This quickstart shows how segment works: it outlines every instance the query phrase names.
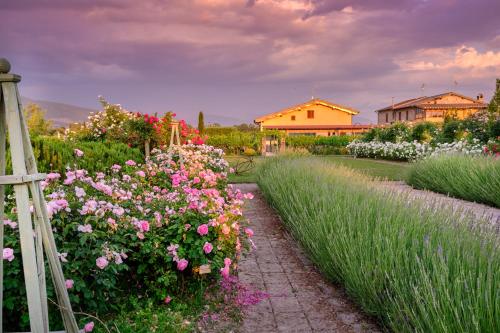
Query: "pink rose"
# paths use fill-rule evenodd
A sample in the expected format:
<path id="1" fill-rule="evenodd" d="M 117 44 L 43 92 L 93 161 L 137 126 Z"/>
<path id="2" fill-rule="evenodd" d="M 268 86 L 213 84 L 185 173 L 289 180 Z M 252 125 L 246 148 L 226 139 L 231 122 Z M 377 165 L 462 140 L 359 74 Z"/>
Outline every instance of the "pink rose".
<path id="1" fill-rule="evenodd" d="M 200 178 L 198 177 L 194 177 L 193 180 L 193 184 L 197 184 L 200 183 Z"/>
<path id="2" fill-rule="evenodd" d="M 129 160 L 125 162 L 126 165 L 131 166 L 135 166 L 136 164 L 136 162 L 132 160 Z"/>
<path id="3" fill-rule="evenodd" d="M 144 178 L 145 176 L 146 178 L 146 175 L 144 171 L 140 170 L 141 171 L 137 171 L 136 174 L 139 176 Z"/>
<path id="4" fill-rule="evenodd" d="M 249 228 L 245 228 L 245 233 L 246 233 L 248 237 L 252 237 L 254 234 L 253 230 Z"/>
<path id="5" fill-rule="evenodd" d="M 213 247 L 211 243 L 207 242 L 206 241 L 203 247 L 203 252 L 204 250 L 205 254 L 210 254 L 213 249 Z"/>
<path id="6" fill-rule="evenodd" d="M 208 226 L 207 224 L 203 224 L 201 225 L 197 228 L 197 230 L 198 234 L 202 236 L 207 235 L 208 233 Z"/>
<path id="7" fill-rule="evenodd" d="M 84 332 L 92 332 L 94 327 L 94 322 L 90 322 L 86 324 L 85 324 L 84 328 Z"/>
<path id="8" fill-rule="evenodd" d="M 13 249 L 9 248 L 4 248 L 3 251 L 3 260 L 8 260 L 10 263 L 15 258 Z"/>
<path id="9" fill-rule="evenodd" d="M 67 289 L 72 289 L 74 284 L 74 281 L 71 279 L 69 279 L 65 281 L 65 285 Z"/>
<path id="10" fill-rule="evenodd" d="M 74 149 L 74 152 L 77 157 L 82 157 L 84 155 L 83 151 L 82 151 L 78 149 Z"/>
<path id="11" fill-rule="evenodd" d="M 177 261 L 177 269 L 181 271 L 183 271 L 188 265 L 188 261 L 185 259 L 181 259 Z"/>
<path id="12" fill-rule="evenodd" d="M 172 298 L 169 296 L 167 296 L 164 300 L 165 304 L 169 304 L 171 302 Z"/>
<path id="13" fill-rule="evenodd" d="M 226 280 L 229 277 L 230 273 L 230 267 L 229 267 L 231 263 L 231 259 L 229 258 L 225 258 L 224 261 L 224 265 L 225 265 L 221 270 L 221 274 Z"/>
<path id="14" fill-rule="evenodd" d="M 148 221 L 143 221 L 145 220 L 141 221 L 140 222 L 140 223 L 142 231 L 146 232 L 150 230 L 150 226 Z"/>
<path id="15" fill-rule="evenodd" d="M 96 264 L 101 270 L 108 266 L 108 259 L 107 261 L 106 257 L 100 257 L 96 259 Z"/>

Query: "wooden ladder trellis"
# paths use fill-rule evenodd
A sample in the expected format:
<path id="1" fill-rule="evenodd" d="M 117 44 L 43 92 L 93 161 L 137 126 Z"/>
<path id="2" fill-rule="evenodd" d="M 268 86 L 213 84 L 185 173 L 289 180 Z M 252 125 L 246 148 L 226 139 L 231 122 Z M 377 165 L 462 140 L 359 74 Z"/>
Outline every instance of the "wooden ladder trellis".
<path id="1" fill-rule="evenodd" d="M 5 185 L 10 185 L 14 187 L 16 201 L 21 251 L 28 304 L 31 332 L 42 333 L 49 333 L 48 310 L 46 288 L 44 256 L 44 249 L 47 258 L 58 302 L 66 332 L 77 333 L 78 328 L 70 302 L 61 265 L 59 260 L 45 201 L 39 182 L 45 178 L 45 174 L 39 173 L 34 156 L 26 123 L 23 114 L 17 84 L 21 79 L 19 75 L 9 74 L 10 65 L 6 59 L 0 59 L 0 231 L 0 250 L 3 254 Z M 6 169 L 6 138 L 8 131 L 9 137 L 13 175 L 5 175 Z M 3 333 L 2 319 L 3 301 L 3 260 L 0 260 L 0 329 Z M 32 198 L 34 223 L 32 223 L 30 208 L 30 193 Z"/>

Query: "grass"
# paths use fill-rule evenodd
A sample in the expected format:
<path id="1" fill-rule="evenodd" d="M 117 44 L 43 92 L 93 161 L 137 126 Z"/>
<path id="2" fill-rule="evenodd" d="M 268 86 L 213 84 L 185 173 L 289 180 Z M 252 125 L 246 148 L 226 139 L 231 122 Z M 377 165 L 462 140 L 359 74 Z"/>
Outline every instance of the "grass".
<path id="1" fill-rule="evenodd" d="M 498 207 L 500 207 L 500 160 L 492 157 L 482 156 L 475 157 L 460 155 L 445 155 L 440 157 L 430 158 L 416 163 L 411 167 L 408 179 L 408 183 L 416 188 L 425 189 L 450 195 L 456 197 L 471 201 L 479 202 Z"/>
<path id="2" fill-rule="evenodd" d="M 322 158 L 326 161 L 350 168 L 366 175 L 383 179 L 402 181 L 407 180 L 410 164 L 405 162 L 395 162 L 380 160 L 358 158 L 354 158 L 349 156 L 335 155 L 330 155 L 328 156 L 319 156 L 316 158 Z"/>
<path id="3" fill-rule="evenodd" d="M 376 316 L 387 329 L 396 332 L 500 332 L 500 254 L 497 235 L 471 228 L 471 221 L 444 207 L 437 211 L 426 210 L 419 201 L 409 201 L 407 197 L 383 191 L 372 184 L 370 178 L 343 167 L 332 167 L 331 161 L 314 158 L 282 158 L 267 159 L 261 166 L 258 175 L 258 182 L 265 196 L 281 215 L 286 226 L 300 243 L 321 271 L 330 279 L 343 285 L 350 296 L 369 314 Z"/>
<path id="4" fill-rule="evenodd" d="M 370 176 L 392 180 L 406 180 L 410 168 L 410 164 L 405 162 L 393 162 L 368 159 L 353 158 L 348 156 L 336 155 L 327 155 L 323 156 L 310 156 L 311 159 L 315 159 L 319 162 L 324 161 L 337 165 L 349 167 L 359 172 Z M 255 168 L 241 174 L 231 174 L 229 177 L 229 183 L 253 183 L 257 182 L 257 170 L 259 165 L 263 163 L 267 158 L 259 156 L 254 158 Z M 232 167 L 233 167 L 239 162 L 243 161 L 243 157 L 237 156 L 226 156 L 226 158 Z"/>
<path id="5" fill-rule="evenodd" d="M 105 315 L 99 319 L 88 317 L 83 322 L 93 321 L 95 325 L 94 333 L 147 333 L 151 332 L 182 333 L 201 331 L 233 332 L 241 320 L 241 308 L 236 305 L 228 295 L 228 291 L 222 288 L 217 284 L 209 284 L 193 281 L 185 290 L 177 295 L 172 295 L 172 300 L 168 305 L 152 301 L 146 296 L 142 297 L 132 296 L 127 300 L 123 302 L 121 309 L 112 314 Z M 79 314 L 78 319 L 86 316 Z"/>

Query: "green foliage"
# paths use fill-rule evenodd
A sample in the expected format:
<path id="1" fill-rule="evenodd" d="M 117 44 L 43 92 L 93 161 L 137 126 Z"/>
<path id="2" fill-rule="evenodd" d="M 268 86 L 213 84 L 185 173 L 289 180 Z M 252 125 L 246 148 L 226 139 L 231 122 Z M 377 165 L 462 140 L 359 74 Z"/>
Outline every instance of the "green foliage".
<path id="1" fill-rule="evenodd" d="M 496 139 L 500 138 L 500 119 L 497 120 L 491 123 L 490 129 L 491 137 L 492 138 Z"/>
<path id="2" fill-rule="evenodd" d="M 262 191 L 281 216 L 285 225 L 305 249 L 314 262 L 327 277 L 342 284 L 350 295 L 366 312 L 375 316 L 390 330 L 396 332 L 500 332 L 500 324 L 498 291 L 500 287 L 500 252 L 498 248 L 498 237 L 492 232 L 483 232 L 470 228 L 471 220 L 445 207 L 437 207 L 437 211 L 402 194 L 390 193 L 380 189 L 367 178 L 350 170 L 329 165 L 310 158 L 270 158 L 265 161 L 258 176 L 258 181 Z"/>
<path id="3" fill-rule="evenodd" d="M 496 117 L 500 117 L 500 79 L 496 79 L 496 90 L 494 95 L 493 95 L 491 100 L 488 106 L 488 112 L 492 115 L 496 115 Z"/>
<path id="4" fill-rule="evenodd" d="M 451 142 L 462 139 L 464 137 L 464 133 L 465 131 L 463 122 L 459 120 L 449 120 L 444 123 L 441 135 L 441 138 L 446 142 Z"/>
<path id="5" fill-rule="evenodd" d="M 500 207 L 500 160 L 489 156 L 478 156 L 474 157 L 463 155 L 442 155 L 437 157 L 429 158 L 414 164 L 411 169 L 408 181 L 410 185 L 418 188 L 430 190 L 461 198 L 470 201 L 479 202 L 498 207 Z"/>
<path id="6" fill-rule="evenodd" d="M 352 141 L 358 137 L 350 135 L 336 136 L 320 136 L 296 135 L 286 137 L 286 146 L 294 149 L 301 148 L 307 149 L 310 153 L 318 155 L 341 154 L 347 154 L 346 146 Z"/>
<path id="7" fill-rule="evenodd" d="M 367 142 L 373 141 L 390 142 L 397 143 L 405 141 L 410 141 L 412 138 L 412 132 L 410 127 L 405 123 L 397 122 L 387 127 L 382 127 L 374 128 L 365 133 L 362 137 L 362 141 Z"/>
<path id="8" fill-rule="evenodd" d="M 382 129 L 380 133 L 380 141 L 397 143 L 411 140 L 411 131 L 410 127 L 406 124 L 401 122 L 397 122 L 386 128 Z"/>
<path id="9" fill-rule="evenodd" d="M 200 135 L 203 135 L 205 130 L 204 117 L 203 111 L 202 113 L 200 110 L 198 117 L 198 130 Z"/>
<path id="10" fill-rule="evenodd" d="M 226 154 L 239 154 L 243 153 L 245 149 L 250 148 L 258 151 L 261 143 L 261 134 L 258 132 L 249 132 L 231 131 L 225 134 L 221 134 L 209 135 L 208 139 L 206 140 L 206 144 L 211 145 L 215 147 L 220 148 L 224 150 Z M 206 129 L 208 132 L 209 128 Z"/>
<path id="11" fill-rule="evenodd" d="M 437 136 L 439 132 L 439 128 L 438 127 L 435 123 L 431 122 L 419 122 L 413 127 L 411 137 L 412 135 L 412 140 L 415 140 L 421 142 L 428 142 L 432 141 L 433 138 Z"/>
<path id="12" fill-rule="evenodd" d="M 361 140 L 365 142 L 377 141 L 381 141 L 380 139 L 383 129 L 379 127 L 376 127 L 371 129 L 362 135 Z"/>
<path id="13" fill-rule="evenodd" d="M 173 333 L 186 333 L 193 332 L 195 323 L 193 322 L 194 308 L 192 313 L 182 313 L 186 311 L 173 310 L 171 306 L 159 305 L 147 300 L 141 301 L 132 299 L 132 304 L 131 309 L 124 309 L 112 319 L 106 320 L 105 324 L 111 332 L 130 333 L 148 333 L 152 332 Z M 107 329 L 94 320 L 95 325 L 94 333 L 108 333 Z M 181 303 L 176 306 L 189 306 L 192 304 L 183 304 Z"/>
<path id="14" fill-rule="evenodd" d="M 241 124 L 233 126 L 238 130 L 240 131 L 247 132 L 258 131 L 259 129 L 259 127 L 255 124 L 249 124 L 243 123 Z"/>
<path id="15" fill-rule="evenodd" d="M 210 126 L 205 128 L 205 134 L 209 136 L 216 135 L 227 135 L 238 131 L 239 130 L 235 127 L 220 127 Z"/>
<path id="16" fill-rule="evenodd" d="M 78 166 L 92 172 L 96 172 L 110 167 L 114 164 L 121 164 L 130 159 L 140 161 L 144 159 L 142 153 L 137 149 L 129 147 L 123 143 L 107 142 L 79 142 L 67 141 L 52 137 L 35 137 L 31 140 L 35 157 L 37 161 L 40 172 L 57 172 L 63 174 L 67 167 L 73 167 L 78 159 Z M 84 156 L 77 159 L 73 149 L 79 149 L 84 152 Z M 8 150 L 7 155 L 7 165 L 10 166 L 10 153 Z M 9 168 L 8 172 L 11 172 Z"/>
<path id="17" fill-rule="evenodd" d="M 54 173 L 50 174 L 44 182 L 48 214 L 66 279 L 70 280 L 69 293 L 73 308 L 99 315 L 117 311 L 130 296 L 141 297 L 157 304 L 164 304 L 167 295 L 182 296 L 187 285 L 193 281 L 204 283 L 217 281 L 221 269 L 225 265 L 225 258 L 235 260 L 236 252 L 247 243 L 245 234 L 239 232 L 241 217 L 233 212 L 241 209 L 240 194 L 227 189 L 228 164 L 222 157 L 222 152 L 211 147 L 193 146 L 172 147 L 168 152 L 156 151 L 145 165 L 132 161 L 106 169 L 91 175 L 78 164 L 63 177 Z M 14 255 L 4 261 L 4 287 L 5 328 L 10 331 L 28 326 L 27 307 L 22 275 L 22 257 L 20 251 L 18 222 L 16 218 L 14 196 L 8 196 L 6 201 L 5 246 Z M 190 193 L 200 193 L 198 197 L 206 203 L 203 208 L 193 207 Z M 52 324 L 58 328 L 61 323 L 56 312 L 52 311 Z M 53 285 L 49 283 L 47 287 L 48 298 L 55 299 Z M 184 168 L 191 171 L 190 177 L 179 176 Z M 201 189 L 216 191 L 203 195 Z M 212 209 L 220 206 L 220 202 L 224 202 L 224 208 Z M 220 224 L 210 223 L 220 218 Z M 211 249 L 204 248 L 208 243 Z M 201 272 L 202 265 L 206 271 Z"/>
<path id="18" fill-rule="evenodd" d="M 53 131 L 52 125 L 52 121 L 45 119 L 46 111 L 42 109 L 39 105 L 32 103 L 26 106 L 23 111 L 25 118 L 31 136 L 50 135 Z"/>

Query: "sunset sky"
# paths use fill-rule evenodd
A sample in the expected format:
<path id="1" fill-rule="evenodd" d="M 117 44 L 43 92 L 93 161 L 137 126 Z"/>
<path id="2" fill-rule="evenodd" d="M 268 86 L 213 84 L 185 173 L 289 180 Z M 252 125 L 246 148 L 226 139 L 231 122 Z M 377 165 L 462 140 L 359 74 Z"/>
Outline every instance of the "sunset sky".
<path id="1" fill-rule="evenodd" d="M 22 75 L 21 94 L 30 98 L 62 102 L 98 109 L 97 95 L 104 95 L 110 102 L 119 103 L 132 111 L 153 112 L 175 111 L 180 117 L 193 121 L 198 111 L 203 110 L 209 120 L 230 123 L 250 122 L 257 116 L 305 101 L 312 95 L 359 109 L 364 118 L 375 119 L 373 110 L 390 104 L 392 96 L 397 100 L 420 96 L 423 83 L 425 96 L 453 90 L 472 96 L 482 91 L 488 100 L 493 92 L 496 77 L 500 77 L 500 0 L 365 0 L 166 0 L 0 0 L 0 57 L 6 57 L 11 61 L 14 72 Z"/>

